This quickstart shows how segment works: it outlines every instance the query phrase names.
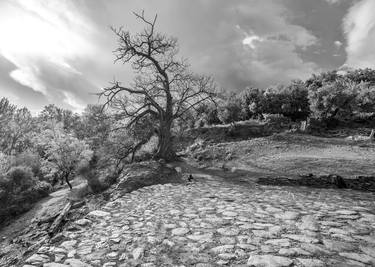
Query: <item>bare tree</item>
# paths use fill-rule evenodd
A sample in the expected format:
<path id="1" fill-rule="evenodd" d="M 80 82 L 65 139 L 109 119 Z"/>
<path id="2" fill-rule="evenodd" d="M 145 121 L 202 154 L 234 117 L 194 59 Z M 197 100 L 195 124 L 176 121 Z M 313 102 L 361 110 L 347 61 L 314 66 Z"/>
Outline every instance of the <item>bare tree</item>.
<path id="1" fill-rule="evenodd" d="M 196 75 L 190 72 L 186 60 L 177 58 L 178 46 L 176 38 L 170 37 L 155 31 L 156 16 L 152 20 L 147 20 L 143 13 L 133 13 L 145 26 L 143 31 L 134 35 L 120 28 L 111 28 L 118 39 L 118 48 L 113 52 L 116 57 L 115 62 L 130 63 L 136 74 L 134 81 L 129 87 L 123 85 L 118 81 L 114 80 L 110 87 L 104 88 L 99 95 L 106 98 L 105 105 L 120 110 L 120 113 L 128 119 L 127 127 L 130 127 L 141 119 L 147 116 L 151 117 L 154 122 L 155 133 L 158 137 L 158 146 L 156 158 L 162 158 L 168 161 L 175 158 L 173 147 L 171 130 L 174 120 L 183 116 L 188 110 L 193 109 L 202 102 L 212 99 L 215 85 L 211 77 Z"/>

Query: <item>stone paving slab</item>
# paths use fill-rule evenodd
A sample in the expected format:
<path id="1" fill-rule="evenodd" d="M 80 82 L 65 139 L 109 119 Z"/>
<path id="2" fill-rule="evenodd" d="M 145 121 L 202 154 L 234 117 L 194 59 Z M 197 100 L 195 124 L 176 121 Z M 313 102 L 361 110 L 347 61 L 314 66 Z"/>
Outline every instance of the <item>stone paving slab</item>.
<path id="1" fill-rule="evenodd" d="M 375 266 L 375 194 L 344 190 L 267 186 L 256 186 L 248 187 L 217 181 L 197 182 L 186 185 L 156 185 L 141 189 L 109 202 L 99 209 L 88 214 L 85 219 L 77 222 L 77 230 L 72 232 L 64 231 L 66 238 L 62 241 L 44 246 L 35 254 L 26 259 L 26 266 L 148 266 L 321 266 Z"/>

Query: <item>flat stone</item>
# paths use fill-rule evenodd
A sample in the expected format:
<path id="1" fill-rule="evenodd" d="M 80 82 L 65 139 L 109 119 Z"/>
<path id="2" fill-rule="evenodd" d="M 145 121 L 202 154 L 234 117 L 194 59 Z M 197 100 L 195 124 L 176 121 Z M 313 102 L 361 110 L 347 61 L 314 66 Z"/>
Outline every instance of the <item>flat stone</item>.
<path id="1" fill-rule="evenodd" d="M 286 257 L 270 255 L 258 255 L 254 254 L 256 255 L 251 255 L 249 259 L 248 260 L 247 265 L 253 266 L 256 267 L 287 267 L 292 265 L 293 261 L 290 259 Z"/>
<path id="2" fill-rule="evenodd" d="M 341 209 L 343 210 L 339 210 L 335 211 L 336 214 L 349 215 L 353 215 L 357 214 L 357 212 L 353 210 L 347 210 Z"/>
<path id="3" fill-rule="evenodd" d="M 304 235 L 288 234 L 283 234 L 282 237 L 284 237 L 297 241 L 307 243 L 319 243 L 319 240 L 315 238 Z"/>
<path id="4" fill-rule="evenodd" d="M 236 258 L 237 257 L 236 254 L 232 253 L 221 253 L 217 255 L 220 259 L 227 260 L 231 260 Z"/>
<path id="5" fill-rule="evenodd" d="M 311 255 L 310 253 L 300 248 L 281 248 L 278 253 L 279 255 L 286 256 L 295 256 L 304 255 L 306 256 Z"/>
<path id="6" fill-rule="evenodd" d="M 221 235 L 230 236 L 236 236 L 238 235 L 240 231 L 238 229 L 234 228 L 220 228 L 216 230 L 218 231 L 217 232 L 221 234 Z"/>
<path id="7" fill-rule="evenodd" d="M 144 251 L 144 248 L 140 247 L 137 248 L 132 251 L 132 255 L 135 260 L 136 260 L 140 259 L 143 255 Z"/>
<path id="8" fill-rule="evenodd" d="M 110 252 L 110 253 L 106 255 L 108 259 L 113 260 L 114 260 L 118 258 L 118 252 L 112 251 L 114 252 Z"/>
<path id="9" fill-rule="evenodd" d="M 76 223 L 76 224 L 80 226 L 85 226 L 91 223 L 91 221 L 87 219 L 80 219 L 74 222 Z"/>
<path id="10" fill-rule="evenodd" d="M 64 264 L 67 264 L 71 266 L 72 267 L 92 267 L 91 265 L 83 262 L 77 259 L 69 259 L 65 260 Z"/>
<path id="11" fill-rule="evenodd" d="M 47 255 L 41 254 L 35 254 L 33 255 L 27 259 L 26 260 L 25 262 L 27 263 L 34 264 L 40 264 L 45 263 L 50 261 L 50 259 Z"/>
<path id="12" fill-rule="evenodd" d="M 62 264 L 54 262 L 50 262 L 52 263 L 45 263 L 44 262 L 43 267 L 70 267 L 70 265 Z"/>
<path id="13" fill-rule="evenodd" d="M 212 233 L 208 233 L 206 234 L 200 234 L 188 235 L 186 236 L 187 238 L 195 241 L 204 242 L 208 242 L 212 241 L 213 235 Z"/>
<path id="14" fill-rule="evenodd" d="M 95 211 L 90 211 L 92 212 L 88 213 L 89 216 L 98 217 L 103 217 L 110 216 L 110 213 L 108 212 L 103 211 L 99 210 L 93 210 Z"/>
<path id="15" fill-rule="evenodd" d="M 375 247 L 361 246 L 360 245 L 360 249 L 366 254 L 374 258 L 375 258 Z"/>
<path id="16" fill-rule="evenodd" d="M 67 250 L 71 250 L 77 243 L 77 241 L 75 240 L 67 240 L 69 241 L 65 241 L 60 244 L 60 247 L 62 247 L 66 249 Z"/>
<path id="17" fill-rule="evenodd" d="M 226 253 L 230 252 L 234 249 L 234 245 L 221 245 L 223 246 L 218 246 L 211 249 L 212 252 L 218 254 Z"/>
<path id="18" fill-rule="evenodd" d="M 317 231 L 319 230 L 319 226 L 317 222 L 314 217 L 315 216 L 309 215 L 305 215 L 307 216 L 303 216 L 301 220 L 302 222 L 299 224 L 298 225 L 299 228 L 303 230 Z"/>
<path id="19" fill-rule="evenodd" d="M 364 263 L 369 264 L 373 263 L 374 265 L 375 263 L 375 259 L 365 254 L 353 253 L 347 253 L 343 252 L 338 254 L 340 255 L 340 256 L 354 260 Z"/>
<path id="20" fill-rule="evenodd" d="M 308 267 L 322 267 L 326 266 L 321 260 L 315 259 L 309 259 L 297 258 L 297 259 L 303 266 Z"/>
<path id="21" fill-rule="evenodd" d="M 295 220 L 299 215 L 299 213 L 297 212 L 289 211 L 285 211 L 287 212 L 275 214 L 275 217 L 279 219 L 286 220 Z"/>
<path id="22" fill-rule="evenodd" d="M 179 236 L 187 234 L 190 230 L 186 228 L 177 228 L 173 229 L 171 233 L 173 234 L 171 235 L 177 235 Z"/>
<path id="23" fill-rule="evenodd" d="M 230 211 L 226 211 L 222 212 L 222 215 L 230 217 L 234 217 L 238 215 L 238 213 Z"/>
<path id="24" fill-rule="evenodd" d="M 351 251 L 356 249 L 356 246 L 350 243 L 343 242 L 331 240 L 325 239 L 323 241 L 324 246 L 330 250 L 338 252 L 347 251 Z"/>
<path id="25" fill-rule="evenodd" d="M 219 239 L 220 243 L 225 244 L 234 244 L 236 243 L 236 239 L 232 237 L 228 237 L 230 236 L 226 237 L 222 237 Z"/>
<path id="26" fill-rule="evenodd" d="M 265 242 L 265 244 L 267 244 L 280 247 L 289 247 L 290 245 L 290 240 L 288 239 L 270 239 Z"/>
<path id="27" fill-rule="evenodd" d="M 319 245 L 306 243 L 302 243 L 301 246 L 301 248 L 313 254 L 319 255 L 322 254 L 333 254 L 330 251 Z"/>

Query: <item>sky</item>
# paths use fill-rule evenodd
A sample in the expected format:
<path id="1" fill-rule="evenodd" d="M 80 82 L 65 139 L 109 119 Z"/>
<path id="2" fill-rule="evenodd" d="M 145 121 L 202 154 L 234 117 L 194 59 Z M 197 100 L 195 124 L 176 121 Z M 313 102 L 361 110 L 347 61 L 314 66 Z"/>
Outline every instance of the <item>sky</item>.
<path id="1" fill-rule="evenodd" d="M 125 85 L 131 83 L 132 73 L 130 66 L 114 63 L 113 51 L 116 47 L 116 38 L 109 28 L 122 26 L 134 34 L 144 27 L 131 13 L 144 10 L 147 18 L 158 16 L 156 27 L 158 31 L 178 38 L 181 57 L 187 58 L 194 72 L 213 76 L 220 87 L 226 90 L 238 91 L 250 86 L 264 88 L 278 84 L 285 84 L 294 79 L 305 79 L 316 73 L 346 67 L 356 68 L 375 67 L 375 0 L 192 0 L 0 0 L 0 97 L 7 97 L 12 103 L 29 108 L 35 114 L 49 103 L 78 112 L 82 111 L 88 103 L 98 103 L 97 93 L 114 79 L 120 80 Z"/>

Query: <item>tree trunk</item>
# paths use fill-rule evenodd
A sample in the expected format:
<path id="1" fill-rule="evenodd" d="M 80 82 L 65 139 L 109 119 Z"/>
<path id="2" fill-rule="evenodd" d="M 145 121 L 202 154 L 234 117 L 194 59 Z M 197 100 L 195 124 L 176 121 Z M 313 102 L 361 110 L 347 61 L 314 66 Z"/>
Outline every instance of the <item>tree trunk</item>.
<path id="1" fill-rule="evenodd" d="M 172 161 L 176 159 L 176 154 L 173 148 L 173 142 L 172 138 L 171 129 L 172 122 L 170 121 L 164 121 L 166 122 L 162 122 L 159 128 L 158 133 L 158 147 L 156 155 L 156 159 L 157 158 L 163 159 L 167 161 Z"/>
<path id="2" fill-rule="evenodd" d="M 70 189 L 71 190 L 72 190 L 72 186 L 69 181 L 69 173 L 65 174 L 65 180 L 68 185 Z"/>

